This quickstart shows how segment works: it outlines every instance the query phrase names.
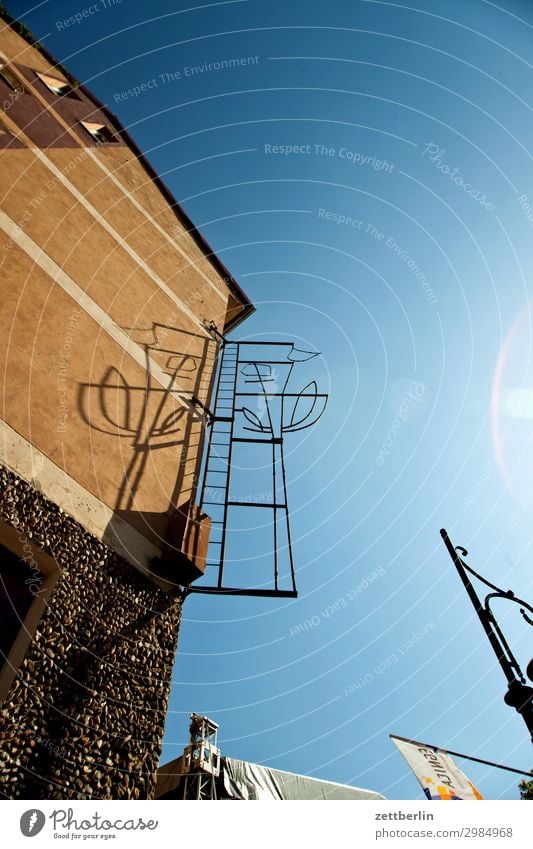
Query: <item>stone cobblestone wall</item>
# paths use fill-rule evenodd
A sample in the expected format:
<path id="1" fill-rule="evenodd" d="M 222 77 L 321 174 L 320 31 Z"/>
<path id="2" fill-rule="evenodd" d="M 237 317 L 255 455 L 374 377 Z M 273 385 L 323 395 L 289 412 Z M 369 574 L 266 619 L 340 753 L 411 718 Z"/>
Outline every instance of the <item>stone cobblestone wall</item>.
<path id="1" fill-rule="evenodd" d="M 181 615 L 181 596 L 171 595 L 149 581 L 27 483 L 0 466 L 0 518 L 54 558 L 61 573 L 36 632 L 3 706 L 0 722 L 0 789 L 6 798 L 85 799 L 144 799 L 153 796 Z"/>

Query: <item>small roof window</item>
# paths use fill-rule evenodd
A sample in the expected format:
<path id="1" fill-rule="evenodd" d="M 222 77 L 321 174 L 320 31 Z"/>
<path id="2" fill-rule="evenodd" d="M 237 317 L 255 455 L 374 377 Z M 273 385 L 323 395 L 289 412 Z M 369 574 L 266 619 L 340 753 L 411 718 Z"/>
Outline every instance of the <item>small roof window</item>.
<path id="1" fill-rule="evenodd" d="M 86 131 L 91 135 L 93 139 L 100 143 L 113 142 L 118 141 L 111 131 L 108 126 L 98 123 L 86 121 L 80 121 L 81 124 Z"/>
<path id="2" fill-rule="evenodd" d="M 66 81 L 49 75 L 36 72 L 37 76 L 41 81 L 53 94 L 61 96 L 69 96 L 79 100 L 79 98 L 72 86 Z"/>

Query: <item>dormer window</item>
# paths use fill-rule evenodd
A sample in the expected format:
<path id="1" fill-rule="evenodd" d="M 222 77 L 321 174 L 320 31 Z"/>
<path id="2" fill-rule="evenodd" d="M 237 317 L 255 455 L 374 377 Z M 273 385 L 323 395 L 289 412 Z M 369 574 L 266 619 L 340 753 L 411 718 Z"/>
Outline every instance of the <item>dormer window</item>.
<path id="1" fill-rule="evenodd" d="M 117 140 L 109 128 L 109 127 L 103 124 L 85 121 L 81 121 L 80 123 L 96 142 L 101 143 L 112 142 L 116 142 Z"/>
<path id="2" fill-rule="evenodd" d="M 36 72 L 37 76 L 50 92 L 58 96 L 69 96 L 79 100 L 79 98 L 72 86 L 67 81 L 48 75 Z"/>

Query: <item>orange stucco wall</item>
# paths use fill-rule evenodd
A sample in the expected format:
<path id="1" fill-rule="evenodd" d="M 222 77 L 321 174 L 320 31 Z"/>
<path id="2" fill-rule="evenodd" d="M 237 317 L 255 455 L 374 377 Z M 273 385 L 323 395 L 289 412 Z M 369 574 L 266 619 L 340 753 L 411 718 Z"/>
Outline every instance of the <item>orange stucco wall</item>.
<path id="1" fill-rule="evenodd" d="M 18 139 L 19 146 L 0 150 L 0 203 L 5 227 L 18 226 L 15 235 L 0 231 L 2 310 L 0 318 L 0 367 L 3 385 L 0 418 L 73 480 L 159 547 L 172 509 L 194 495 L 194 482 L 201 454 L 203 423 L 189 410 L 192 397 L 207 404 L 217 346 L 201 324 L 212 321 L 222 332 L 228 311 L 236 308 L 226 284 L 185 229 L 156 184 L 126 144 L 95 145 L 74 127 L 30 78 L 35 69 L 61 77 L 40 54 L 9 29 L 0 31 L 0 52 L 23 79 L 26 91 L 17 106 L 0 116 L 6 130 Z M 53 117 L 61 143 L 37 144 L 22 118 L 36 112 Z M 93 121 L 98 108 L 88 100 Z"/>

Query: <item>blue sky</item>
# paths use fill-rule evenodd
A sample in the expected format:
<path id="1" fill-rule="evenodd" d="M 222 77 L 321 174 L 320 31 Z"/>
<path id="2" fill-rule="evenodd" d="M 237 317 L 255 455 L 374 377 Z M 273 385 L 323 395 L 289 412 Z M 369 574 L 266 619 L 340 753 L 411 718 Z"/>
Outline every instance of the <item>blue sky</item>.
<path id="1" fill-rule="evenodd" d="M 323 352 L 312 368 L 331 398 L 324 418 L 313 430 L 289 436 L 287 464 L 300 598 L 294 601 L 190 597 L 186 602 L 162 760 L 179 755 L 185 741 L 189 711 L 205 713 L 218 722 L 224 754 L 378 790 L 390 798 L 423 798 L 417 783 L 387 737 L 392 732 L 523 768 L 531 768 L 530 746 L 523 720 L 502 702 L 506 683 L 439 537 L 440 526 L 471 551 L 469 563 L 495 582 L 531 597 L 531 428 L 533 421 L 530 311 L 533 257 L 532 79 L 533 11 L 528 2 L 426 2 L 415 5 L 334 0 L 326 4 L 244 1 L 197 5 L 171 1 L 96 3 L 97 11 L 66 28 L 64 21 L 92 4 L 65 2 L 9 2 L 9 6 L 71 71 L 111 107 L 258 308 L 238 333 L 274 335 Z M 516 798 L 518 776 L 463 761 L 458 762 L 487 798 Z M 518 657 L 525 665 L 531 656 L 531 633 L 512 604 L 498 609 Z M 240 59 L 238 67 L 215 70 L 210 63 Z"/>

